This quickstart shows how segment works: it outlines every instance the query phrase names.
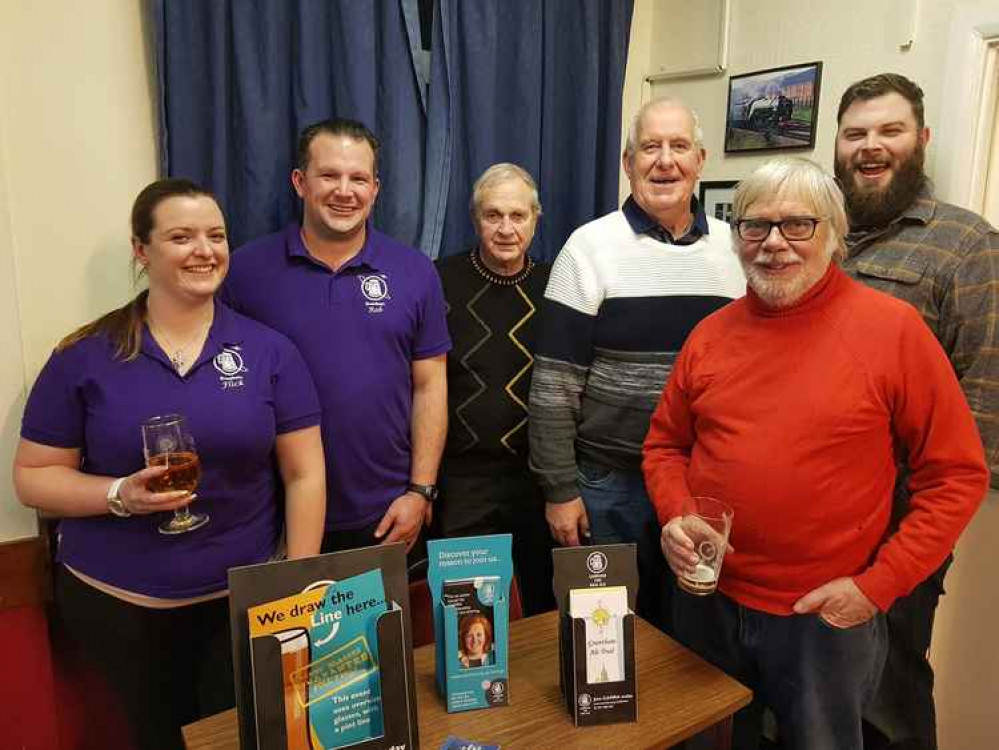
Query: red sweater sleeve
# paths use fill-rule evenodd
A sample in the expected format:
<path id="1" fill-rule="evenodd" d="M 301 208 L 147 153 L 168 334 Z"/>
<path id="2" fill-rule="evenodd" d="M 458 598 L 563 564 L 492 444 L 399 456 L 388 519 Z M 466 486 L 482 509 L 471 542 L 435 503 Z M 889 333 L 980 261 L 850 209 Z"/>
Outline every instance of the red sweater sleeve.
<path id="1" fill-rule="evenodd" d="M 681 514 L 682 500 L 691 495 L 685 478 L 695 437 L 693 422 L 688 396 L 688 362 L 691 357 L 689 340 L 678 355 L 674 368 L 652 417 L 649 430 L 643 446 L 643 470 L 646 486 L 661 525 Z"/>
<path id="2" fill-rule="evenodd" d="M 882 610 L 887 610 L 897 597 L 907 594 L 938 567 L 954 547 L 962 531 L 970 521 L 988 489 L 989 474 L 975 423 L 951 366 L 939 344 L 914 310 L 905 310 L 897 363 L 893 368 L 895 380 L 887 385 L 895 437 L 905 447 L 910 474 L 908 488 L 912 494 L 909 508 L 898 529 L 878 550 L 873 564 L 854 579 L 866 596 Z"/>

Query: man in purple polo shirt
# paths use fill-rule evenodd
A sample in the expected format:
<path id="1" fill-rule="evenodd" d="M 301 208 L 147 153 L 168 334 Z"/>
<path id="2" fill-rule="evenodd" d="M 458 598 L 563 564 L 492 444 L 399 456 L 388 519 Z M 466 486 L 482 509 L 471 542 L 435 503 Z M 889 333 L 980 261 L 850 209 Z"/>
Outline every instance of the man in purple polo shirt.
<path id="1" fill-rule="evenodd" d="M 445 354 L 451 347 L 440 280 L 429 258 L 372 228 L 368 219 L 380 187 L 377 175 L 378 141 L 362 123 L 346 119 L 331 119 L 307 127 L 298 140 L 298 166 L 292 173 L 292 183 L 303 204 L 303 222 L 249 243 L 234 254 L 222 296 L 233 308 L 288 335 L 300 349 L 313 375 L 323 408 L 322 435 L 326 457 L 328 502 L 323 552 L 404 540 L 411 550 L 430 517 L 447 423 Z"/>

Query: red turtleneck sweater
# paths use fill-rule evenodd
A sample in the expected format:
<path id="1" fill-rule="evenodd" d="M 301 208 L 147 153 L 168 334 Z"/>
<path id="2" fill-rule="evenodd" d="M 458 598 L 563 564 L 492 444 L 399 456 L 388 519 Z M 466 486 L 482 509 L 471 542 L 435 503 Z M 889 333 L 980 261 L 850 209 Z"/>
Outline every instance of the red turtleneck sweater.
<path id="1" fill-rule="evenodd" d="M 795 306 L 774 310 L 752 292 L 704 320 L 688 337 L 654 415 L 644 447 L 644 478 L 662 524 L 679 514 L 683 496 L 710 495 L 728 501 L 735 509 L 731 542 L 735 551 L 725 558 L 719 589 L 742 605 L 777 614 L 789 614 L 797 598 L 832 579 L 851 575 L 864 594 L 883 611 L 925 578 L 944 560 L 986 493 L 989 477 L 975 423 L 945 354 L 913 306 L 853 282 L 835 264 Z M 885 540 L 896 473 L 896 450 L 909 459 L 911 507 L 898 532 Z"/>

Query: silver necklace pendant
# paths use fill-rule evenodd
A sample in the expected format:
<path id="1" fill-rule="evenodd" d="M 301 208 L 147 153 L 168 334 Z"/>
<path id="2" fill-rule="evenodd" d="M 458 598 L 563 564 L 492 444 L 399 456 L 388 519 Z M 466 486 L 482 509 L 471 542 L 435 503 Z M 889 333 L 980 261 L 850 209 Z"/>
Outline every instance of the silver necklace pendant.
<path id="1" fill-rule="evenodd" d="M 181 372 L 185 364 L 185 360 L 183 354 L 183 350 L 177 350 L 170 358 L 172 364 L 177 372 Z"/>

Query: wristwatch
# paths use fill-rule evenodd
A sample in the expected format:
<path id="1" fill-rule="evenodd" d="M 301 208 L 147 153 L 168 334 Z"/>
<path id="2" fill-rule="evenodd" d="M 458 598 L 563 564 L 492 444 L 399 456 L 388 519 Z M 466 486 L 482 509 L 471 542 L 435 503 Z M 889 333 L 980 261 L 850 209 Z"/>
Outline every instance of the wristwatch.
<path id="1" fill-rule="evenodd" d="M 437 485 L 425 485 L 413 483 L 409 483 L 407 486 L 407 491 L 421 495 L 428 501 L 432 503 L 437 499 L 439 492 Z"/>
<path id="2" fill-rule="evenodd" d="M 120 496 L 120 488 L 125 479 L 123 476 L 113 481 L 109 488 L 107 495 L 107 506 L 109 511 L 114 515 L 123 518 L 131 517 L 132 514 L 127 510 Z"/>

